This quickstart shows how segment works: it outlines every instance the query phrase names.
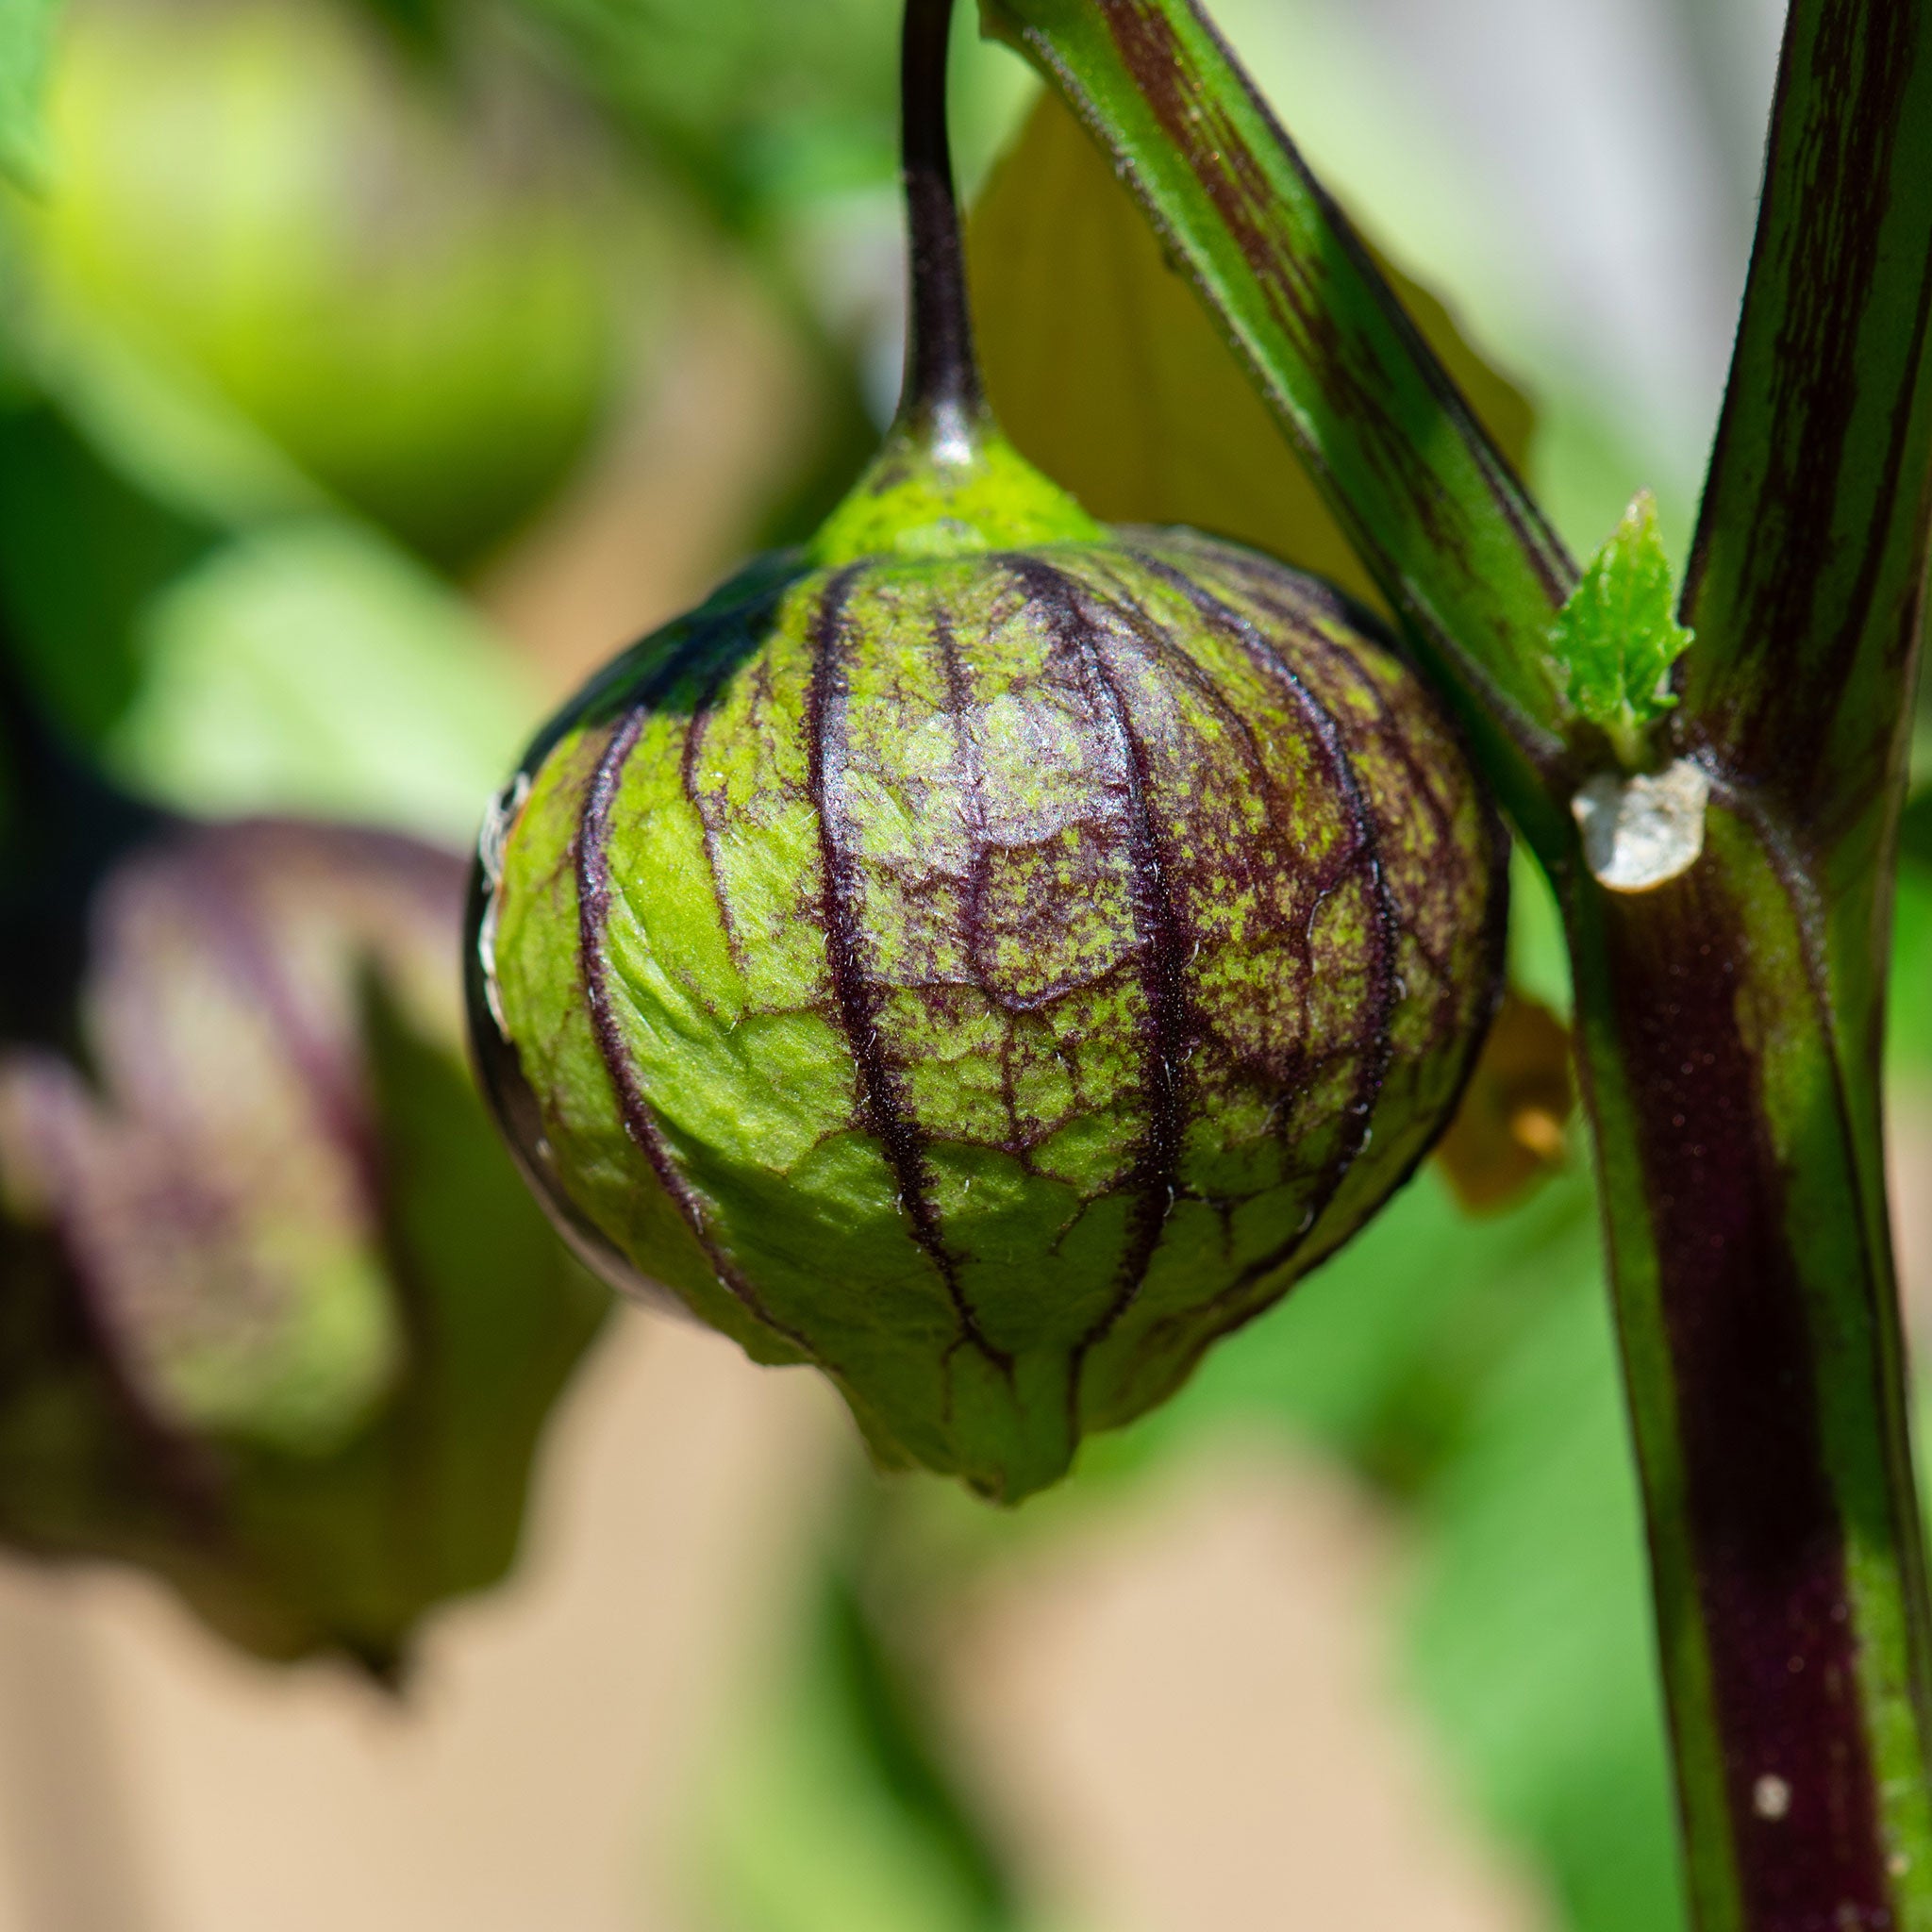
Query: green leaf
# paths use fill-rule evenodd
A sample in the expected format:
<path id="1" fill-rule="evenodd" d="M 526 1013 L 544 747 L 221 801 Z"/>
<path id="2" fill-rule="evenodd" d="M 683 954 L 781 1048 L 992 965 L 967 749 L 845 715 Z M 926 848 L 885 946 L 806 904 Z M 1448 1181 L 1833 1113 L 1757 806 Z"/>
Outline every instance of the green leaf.
<path id="1" fill-rule="evenodd" d="M 996 165 L 972 214 L 969 242 L 977 336 L 991 400 L 1003 426 L 1024 453 L 1099 517 L 1116 523 L 1182 523 L 1247 542 L 1325 578 L 1365 601 L 1381 602 L 1372 579 L 1228 343 L 1167 256 L 1108 159 L 1056 93 L 1041 97 L 1014 143 Z M 1524 396 L 1469 344 L 1442 303 L 1384 261 L 1380 263 L 1420 332 L 1468 395 L 1508 462 L 1519 471 L 1526 462 L 1536 417 Z"/>
<path id="2" fill-rule="evenodd" d="M 1606 730 L 1628 764 L 1640 762 L 1642 731 L 1677 703 L 1669 687 L 1670 668 L 1692 641 L 1692 634 L 1674 620 L 1675 598 L 1670 561 L 1659 533 L 1655 499 L 1646 490 L 1634 498 L 1615 531 L 1591 560 L 1551 629 L 1552 647 L 1562 667 L 1571 702 L 1586 719 Z"/>
<path id="3" fill-rule="evenodd" d="M 0 173 L 21 185 L 36 189 L 45 180 L 47 158 L 42 108 L 43 89 L 60 0 L 7 0 L 0 7 Z"/>
<path id="4" fill-rule="evenodd" d="M 1674 1932 L 1684 1924 L 1665 1725 L 1651 1630 L 1641 1501 L 1631 1462 L 1610 1311 L 1592 1256 L 1573 1252 L 1550 1257 L 1563 1270 L 1470 1397 L 1456 1452 L 1423 1504 L 1415 1591 L 1407 1608 L 1407 1680 L 1440 1736 L 1463 1792 L 1507 1841 L 1532 1855 L 1559 1906 L 1556 1920 L 1575 1932 Z"/>
<path id="5" fill-rule="evenodd" d="M 1926 851 L 1923 863 L 1911 862 L 1900 868 L 1893 919 L 1893 948 L 1889 984 L 1889 1008 L 1886 1033 L 1888 1068 L 1895 1074 L 1908 1073 L 1922 1079 L 1932 1071 L 1932 850 Z M 1932 820 L 1932 812 L 1923 812 L 1921 820 Z"/>
<path id="6" fill-rule="evenodd" d="M 899 1618 L 881 1619 L 856 1575 L 835 1559 L 816 1584 L 817 1600 L 802 1606 L 775 1678 L 746 1708 L 699 1788 L 695 1808 L 696 1879 L 710 1919 L 745 1932 L 1047 1932 L 1050 1926 L 1020 1894 L 996 1845 L 984 1833 L 910 1659 L 898 1652 Z M 854 1553 L 861 1563 L 879 1553 L 861 1542 Z"/>
<path id="7" fill-rule="evenodd" d="M 522 9 L 555 39 L 584 82 L 646 146 L 654 160 L 670 165 L 727 225 L 750 229 L 792 197 L 802 180 L 815 187 L 875 182 L 889 177 L 894 154 L 895 0 L 815 0 L 815 5 L 774 5 L 767 0 L 517 0 Z"/>
<path id="8" fill-rule="evenodd" d="M 143 672 L 138 635 L 143 610 L 160 589 L 202 558 L 223 532 L 207 521 L 183 514 L 134 484 L 53 408 L 39 401 L 0 414 L 0 599 L 4 599 L 11 643 L 58 723 L 76 743 L 97 743 L 136 701 Z"/>
<path id="9" fill-rule="evenodd" d="M 267 809 L 373 820 L 462 843 L 473 835 L 478 800 L 489 795 L 527 733 L 531 708 L 513 658 L 441 580 L 372 528 L 339 518 L 291 520 L 246 532 L 210 554 L 147 605 L 139 631 L 144 679 L 109 741 L 109 758 L 144 794 L 191 811 L 240 814 Z"/>
<path id="10" fill-rule="evenodd" d="M 1932 791 L 1927 791 L 1913 798 L 1906 808 L 1901 824 L 1901 852 L 1907 858 L 1922 866 L 1932 868 Z"/>

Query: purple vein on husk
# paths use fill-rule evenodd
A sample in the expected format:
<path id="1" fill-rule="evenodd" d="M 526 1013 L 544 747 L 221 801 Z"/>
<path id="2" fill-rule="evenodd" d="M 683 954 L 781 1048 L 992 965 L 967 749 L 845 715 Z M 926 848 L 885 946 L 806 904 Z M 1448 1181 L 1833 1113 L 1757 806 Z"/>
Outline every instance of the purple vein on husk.
<path id="1" fill-rule="evenodd" d="M 1144 745 L 1134 726 L 1129 703 L 1102 645 L 1104 628 L 1084 607 L 1086 589 L 1055 566 L 1017 552 L 999 557 L 1044 619 L 1055 641 L 1083 661 L 1099 719 L 1114 741 L 1127 808 L 1122 817 L 1127 850 L 1139 974 L 1146 1011 L 1141 1026 L 1143 1076 L 1149 1118 L 1131 1177 L 1136 1196 L 1110 1303 L 1074 1345 L 1070 1361 L 1068 1398 L 1075 1431 L 1079 1424 L 1080 1385 L 1087 1357 L 1110 1334 L 1140 1295 L 1178 1193 L 1184 1122 L 1182 1090 L 1189 1028 L 1184 968 L 1195 936 L 1185 932 L 1171 887 L 1169 859 L 1150 808 L 1150 776 Z"/>
<path id="2" fill-rule="evenodd" d="M 711 891 L 729 956 L 741 977 L 749 978 L 750 963 L 739 927 L 726 880 L 724 841 L 701 780 L 701 765 L 716 706 L 730 675 L 729 667 L 721 668 L 705 688 L 687 724 L 679 761 L 681 790 L 700 827 L 710 880 Z"/>
<path id="3" fill-rule="evenodd" d="M 959 1323 L 960 1339 L 1010 1378 L 1013 1359 L 987 1338 L 964 1291 L 958 1259 L 945 1241 L 928 1158 L 928 1140 L 908 1101 L 902 1069 L 882 1040 L 885 990 L 867 970 L 858 860 L 845 837 L 850 821 L 845 791 L 849 747 L 847 732 L 849 702 L 847 602 L 863 565 L 839 572 L 826 586 L 810 625 L 812 666 L 808 696 L 808 792 L 817 824 L 822 866 L 821 914 L 836 1013 L 858 1074 L 861 1113 L 868 1129 L 881 1143 L 915 1242 L 938 1271 Z"/>
<path id="4" fill-rule="evenodd" d="M 710 1224 L 705 1205 L 674 1158 L 625 1045 L 613 1003 L 606 955 L 612 893 L 610 849 L 616 803 L 625 769 L 652 715 L 652 705 L 685 666 L 672 665 L 612 725 L 610 737 L 597 763 L 577 831 L 577 865 L 579 962 L 596 1046 L 618 1100 L 625 1130 L 690 1228 L 717 1278 L 754 1318 L 817 1361 L 824 1359 L 804 1335 L 776 1318 L 745 1276 L 734 1266 Z"/>
<path id="5" fill-rule="evenodd" d="M 1375 1105 L 1393 1059 L 1393 1020 L 1399 997 L 1398 950 L 1402 929 L 1381 862 L 1374 813 L 1355 773 L 1339 720 L 1251 621 L 1180 571 L 1142 549 L 1129 548 L 1136 560 L 1188 599 L 1199 615 L 1241 648 L 1266 679 L 1287 692 L 1320 750 L 1344 803 L 1356 839 L 1356 859 L 1370 892 L 1375 940 L 1366 994 L 1373 1018 L 1349 1113 L 1352 1124 L 1324 1174 L 1306 1224 L 1274 1253 L 1243 1272 L 1242 1286 L 1288 1265 L 1316 1229 L 1369 1141 Z"/>

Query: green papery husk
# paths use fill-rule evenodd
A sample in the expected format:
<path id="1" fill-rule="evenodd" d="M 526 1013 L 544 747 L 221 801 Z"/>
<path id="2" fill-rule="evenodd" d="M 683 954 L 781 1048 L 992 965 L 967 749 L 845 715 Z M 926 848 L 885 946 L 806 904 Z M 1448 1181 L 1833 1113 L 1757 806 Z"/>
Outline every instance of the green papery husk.
<path id="1" fill-rule="evenodd" d="M 611 1274 L 658 1283 L 762 1361 L 814 1361 L 837 1381 L 879 1458 L 953 1473 L 1010 1502 L 1061 1476 L 1086 1431 L 1122 1424 L 1172 1393 L 1212 1341 L 1263 1309 L 1350 1234 L 1414 1168 L 1451 1111 L 1496 996 L 1505 894 L 1500 830 L 1441 718 L 1376 624 L 1321 585 L 1241 548 L 1180 530 L 1122 530 L 1092 540 L 863 559 L 832 569 L 771 559 L 625 658 L 543 735 L 488 834 L 476 914 L 475 1023 L 497 1101 L 540 1191 Z"/>

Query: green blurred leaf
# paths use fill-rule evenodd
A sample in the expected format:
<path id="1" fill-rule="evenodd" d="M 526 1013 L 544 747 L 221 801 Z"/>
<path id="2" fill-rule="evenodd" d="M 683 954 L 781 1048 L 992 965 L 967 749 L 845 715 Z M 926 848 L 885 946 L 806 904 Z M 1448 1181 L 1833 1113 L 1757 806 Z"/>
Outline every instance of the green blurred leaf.
<path id="1" fill-rule="evenodd" d="M 741 1932 L 1018 1932 L 1041 1924 L 1023 1905 L 945 1762 L 911 1679 L 842 1560 L 833 1559 L 819 1578 L 772 1691 L 757 1700 L 702 1787 L 697 1823 L 698 1870 L 708 1917 Z"/>
<path id="2" fill-rule="evenodd" d="M 1251 383 L 1187 282 L 1176 273 L 1109 163 L 1056 94 L 1038 101 L 1017 142 L 994 168 L 971 219 L 969 241 L 977 327 L 991 400 L 1021 450 L 1104 520 L 1185 524 L 1253 544 L 1379 604 L 1373 585 Z M 1530 404 L 1463 340 L 1446 308 L 1397 272 L 1391 277 L 1412 318 L 1466 391 L 1513 465 L 1524 466 L 1535 424 Z"/>
<path id="3" fill-rule="evenodd" d="M 55 300 L 43 280 L 33 291 L 38 307 L 27 343 L 33 376 L 101 461 L 135 489 L 178 518 L 225 529 L 290 515 L 327 513 L 337 506 L 261 429 L 205 380 L 178 364 L 166 364 L 77 305 Z"/>
<path id="4" fill-rule="evenodd" d="M 1921 1071 L 1932 1070 L 1932 866 L 1911 863 L 1900 867 L 1893 918 L 1893 956 L 1889 986 L 1887 1039 L 1888 1059 L 1892 1065 Z"/>
<path id="5" fill-rule="evenodd" d="M 47 164 L 46 142 L 42 115 L 42 96 L 61 0 L 8 0 L 0 8 L 0 172 L 24 186 L 37 189 L 44 180 Z"/>
<path id="6" fill-rule="evenodd" d="M 138 631 L 147 600 L 220 541 L 219 527 L 175 510 L 131 484 L 50 407 L 37 403 L 0 414 L 0 595 L 14 645 L 62 726 L 79 741 L 99 741 L 136 698 L 142 673 Z"/>
<path id="7" fill-rule="evenodd" d="M 1932 868 L 1932 789 L 1922 792 L 1908 803 L 1905 810 L 1901 826 L 1901 852 L 1906 858 L 1921 867 Z"/>
<path id="8" fill-rule="evenodd" d="M 521 0 L 522 7 L 560 39 L 589 88 L 733 226 L 753 227 L 797 192 L 797 167 L 804 161 L 816 185 L 890 179 L 896 151 L 897 0 Z"/>
<path id="9" fill-rule="evenodd" d="M 830 1577 L 824 1609 L 823 1657 L 833 1676 L 860 1756 L 896 1802 L 907 1825 L 929 1845 L 965 1911 L 990 1929 L 1014 1924 L 1018 1910 L 1014 1887 L 936 1740 L 930 1713 L 903 1657 L 897 1655 L 886 1621 L 875 1615 L 861 1581 L 836 1569 Z"/>
<path id="10" fill-rule="evenodd" d="M 1454 1462 L 1444 1466 L 1423 1509 L 1425 1549 L 1408 1615 L 1409 1676 L 1469 1793 L 1494 1827 L 1538 1858 L 1575 1932 L 1669 1932 L 1683 1922 L 1669 1758 L 1650 1616 L 1643 1531 L 1606 1292 L 1594 1264 L 1578 1257 L 1569 1276 L 1473 1397 Z"/>
<path id="11" fill-rule="evenodd" d="M 1574 992 L 1560 909 L 1547 876 L 1524 845 L 1517 842 L 1511 852 L 1508 952 L 1508 982 L 1568 1021 L 1574 1008 Z"/>
<path id="12" fill-rule="evenodd" d="M 1646 491 L 1635 496 L 1616 529 L 1584 567 L 1579 581 L 1556 620 L 1551 636 L 1552 647 L 1566 675 L 1568 697 L 1586 719 L 1603 728 L 1633 763 L 1645 727 L 1676 705 L 1668 684 L 1671 667 L 1692 641 L 1691 633 L 1677 623 L 1671 564 L 1659 533 L 1655 498 Z"/>
<path id="13" fill-rule="evenodd" d="M 144 676 L 141 693 L 109 743 L 118 769 L 156 797 L 201 813 L 286 810 L 375 819 L 464 844 L 473 839 L 481 806 L 513 762 L 535 715 L 516 663 L 441 581 L 372 530 L 346 521 L 307 520 L 261 527 L 233 540 L 155 601 L 143 627 Z"/>
<path id="14" fill-rule="evenodd" d="M 185 8 L 111 6 L 77 12 L 63 49 L 50 127 L 59 188 L 21 225 L 44 308 L 44 360 L 127 421 L 158 471 L 187 458 L 231 496 L 347 504 L 445 567 L 472 565 L 535 512 L 574 468 L 609 396 L 621 327 L 641 346 L 650 303 L 615 313 L 620 276 L 647 291 L 669 265 L 646 196 L 619 195 L 501 43 L 475 50 L 474 85 L 438 77 L 347 5 L 224 0 Z"/>

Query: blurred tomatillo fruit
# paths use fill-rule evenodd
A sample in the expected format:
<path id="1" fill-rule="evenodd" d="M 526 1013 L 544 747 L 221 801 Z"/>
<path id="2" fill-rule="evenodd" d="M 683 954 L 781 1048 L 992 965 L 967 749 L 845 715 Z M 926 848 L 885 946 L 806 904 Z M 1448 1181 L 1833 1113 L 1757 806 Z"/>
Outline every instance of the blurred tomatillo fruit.
<path id="1" fill-rule="evenodd" d="M 837 1382 L 880 1459 L 957 1473 L 987 1495 L 1015 1500 L 1063 1474 L 1084 1431 L 1125 1423 L 1172 1392 L 1211 1341 L 1257 1313 L 1351 1234 L 1412 1170 L 1450 1114 L 1497 995 L 1505 894 L 1500 830 L 1442 719 L 1383 630 L 1333 591 L 1251 551 L 1183 529 L 1105 528 L 1020 458 L 987 415 L 973 358 L 942 119 L 946 0 L 908 8 L 905 152 L 912 251 L 911 345 L 902 410 L 873 467 L 804 552 L 766 558 L 611 665 L 543 732 L 490 822 L 474 904 L 472 1017 L 488 1084 L 533 1184 L 613 1279 L 657 1283 L 765 1362 L 814 1362 Z"/>
<path id="2" fill-rule="evenodd" d="M 514 1180 L 462 1066 L 457 953 L 463 871 L 458 858 L 402 837 L 285 819 L 192 825 L 131 807 L 42 742 L 7 766 L 15 805 L 29 800 L 42 835 L 25 839 L 16 812 L 0 857 L 0 1539 L 44 1556 L 115 1556 L 158 1570 L 219 1629 L 258 1654 L 283 1658 L 330 1647 L 388 1672 L 429 1604 L 495 1579 L 512 1558 L 533 1442 L 546 1412 L 595 1327 L 602 1302 Z"/>
<path id="3" fill-rule="evenodd" d="M 54 156 L 48 192 L 25 211 L 49 283 L 68 304 L 157 366 L 213 389 L 334 494 L 441 564 L 466 564 L 541 505 L 578 458 L 611 386 L 616 323 L 609 201 L 522 88 L 413 64 L 370 18 L 330 0 L 89 0 L 64 25 L 50 107 Z"/>

